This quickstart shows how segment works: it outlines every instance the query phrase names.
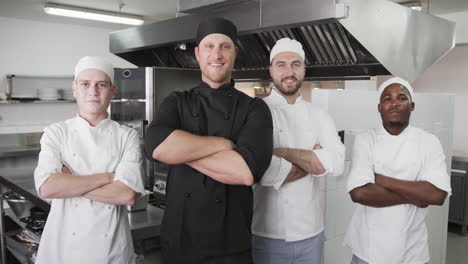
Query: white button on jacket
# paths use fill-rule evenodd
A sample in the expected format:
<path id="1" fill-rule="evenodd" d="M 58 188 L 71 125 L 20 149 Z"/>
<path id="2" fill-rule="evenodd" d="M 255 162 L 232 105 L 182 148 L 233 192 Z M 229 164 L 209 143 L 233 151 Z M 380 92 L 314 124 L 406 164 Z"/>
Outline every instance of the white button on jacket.
<path id="1" fill-rule="evenodd" d="M 128 212 L 125 206 L 109 205 L 93 201 L 83 197 L 64 199 L 52 199 L 50 212 L 41 239 L 36 261 L 36 264 L 129 264 L 135 261 L 134 250 L 127 216 Z M 141 172 L 141 155 L 138 135 L 136 131 L 109 119 L 103 120 L 95 127 L 90 126 L 85 120 L 79 117 L 75 117 L 64 122 L 54 124 L 46 128 L 42 137 L 38 165 L 34 173 L 36 188 L 39 193 L 39 188 L 52 173 L 60 172 L 63 164 L 69 167 L 75 175 L 87 175 L 106 172 L 115 173 L 114 181 L 120 181 L 139 193 L 144 193 Z"/>

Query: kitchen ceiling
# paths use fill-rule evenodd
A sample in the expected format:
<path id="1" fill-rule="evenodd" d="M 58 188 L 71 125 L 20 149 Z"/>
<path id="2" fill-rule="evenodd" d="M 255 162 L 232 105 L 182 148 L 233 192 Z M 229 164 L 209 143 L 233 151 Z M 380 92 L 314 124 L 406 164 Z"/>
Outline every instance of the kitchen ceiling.
<path id="1" fill-rule="evenodd" d="M 52 2 L 63 4 L 107 10 L 117 12 L 119 11 L 119 4 L 123 2 L 125 4 L 120 11 L 123 13 L 135 14 L 144 16 L 145 23 L 151 23 L 177 17 L 178 0 L 52 0 Z M 43 7 L 47 0 L 0 0 L 0 17 L 4 17 L 33 20 L 37 21 L 59 23 L 105 28 L 113 30 L 118 30 L 127 28 L 130 26 L 99 22 L 90 21 L 79 19 L 47 15 L 43 11 Z M 468 11 L 468 0 L 421 0 L 424 10 L 428 10 L 432 14 L 440 14 L 464 11 Z M 411 0 L 391 0 L 395 2 L 399 3 L 408 2 Z"/>

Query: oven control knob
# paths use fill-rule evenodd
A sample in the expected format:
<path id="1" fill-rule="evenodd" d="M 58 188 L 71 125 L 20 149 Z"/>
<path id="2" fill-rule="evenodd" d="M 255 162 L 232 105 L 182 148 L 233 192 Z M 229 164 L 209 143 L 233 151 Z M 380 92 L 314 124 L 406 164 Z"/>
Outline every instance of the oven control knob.
<path id="1" fill-rule="evenodd" d="M 156 182 L 155 186 L 158 190 L 163 191 L 165 188 L 165 184 L 161 182 L 157 183 Z"/>

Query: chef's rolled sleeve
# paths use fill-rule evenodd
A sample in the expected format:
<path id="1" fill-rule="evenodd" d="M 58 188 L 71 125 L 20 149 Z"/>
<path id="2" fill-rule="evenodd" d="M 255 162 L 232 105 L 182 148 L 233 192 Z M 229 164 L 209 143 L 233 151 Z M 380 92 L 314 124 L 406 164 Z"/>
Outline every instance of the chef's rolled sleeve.
<path id="1" fill-rule="evenodd" d="M 438 188 L 446 192 L 450 197 L 451 193 L 450 177 L 448 175 L 445 160 L 445 155 L 439 139 L 435 136 L 430 133 L 427 137 L 425 145 L 426 150 L 421 180 L 424 180 L 429 182 Z"/>
<path id="2" fill-rule="evenodd" d="M 259 183 L 263 186 L 268 187 L 272 187 L 278 191 L 286 179 L 292 167 L 292 163 L 283 158 L 278 157 L 273 155 L 271 161 L 270 165 L 264 174 Z"/>
<path id="3" fill-rule="evenodd" d="M 179 115 L 178 106 L 178 99 L 177 94 L 178 93 L 174 92 L 164 99 L 160 106 L 154 119 L 147 128 L 145 140 L 145 153 L 148 159 L 153 160 L 152 156 L 153 150 L 166 139 L 174 130 L 179 129 L 181 124 Z"/>
<path id="4" fill-rule="evenodd" d="M 60 148 L 62 141 L 61 132 L 58 126 L 54 125 L 45 128 L 42 136 L 40 142 L 41 146 L 41 150 L 39 154 L 38 164 L 34 172 L 34 178 L 36 190 L 40 194 L 39 190 L 41 186 L 52 174 L 61 172 L 63 166 Z"/>
<path id="5" fill-rule="evenodd" d="M 342 174 L 344 169 L 345 152 L 345 148 L 340 139 L 337 133 L 336 127 L 333 120 L 329 114 L 324 111 L 320 111 L 320 120 L 319 139 L 319 143 L 322 148 L 320 149 L 313 150 L 319 160 L 325 169 L 325 173 L 316 176 L 338 176 Z"/>
<path id="6" fill-rule="evenodd" d="M 352 152 L 351 168 L 348 176 L 347 187 L 347 191 L 349 192 L 354 189 L 365 185 L 369 183 L 375 183 L 375 176 L 373 170 L 371 151 L 369 141 L 370 139 L 368 134 L 361 134 L 356 136 L 353 147 Z"/>
<path id="7" fill-rule="evenodd" d="M 273 125 L 270 111 L 267 105 L 261 99 L 255 98 L 252 104 L 244 125 L 235 143 L 237 147 L 234 150 L 238 152 L 244 159 L 252 173 L 254 178 L 254 182 L 258 182 L 262 177 L 269 165 L 272 157 L 273 145 Z"/>
<path id="8" fill-rule="evenodd" d="M 123 183 L 132 189 L 136 192 L 141 195 L 145 195 L 145 192 L 142 180 L 142 158 L 139 140 L 139 136 L 135 130 L 131 129 L 129 131 L 127 140 L 124 149 L 122 157 L 115 171 L 114 181 L 119 181 Z"/>

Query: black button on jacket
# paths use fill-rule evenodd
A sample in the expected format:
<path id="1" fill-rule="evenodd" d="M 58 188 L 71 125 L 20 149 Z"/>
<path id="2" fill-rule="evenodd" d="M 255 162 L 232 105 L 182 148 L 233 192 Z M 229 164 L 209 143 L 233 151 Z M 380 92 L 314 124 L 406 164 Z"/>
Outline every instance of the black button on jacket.
<path id="1" fill-rule="evenodd" d="M 161 243 L 166 247 L 191 251 L 198 254 L 221 255 L 244 251 L 251 248 L 251 223 L 253 207 L 252 187 L 240 185 L 226 185 L 211 178 L 184 164 L 171 166 L 168 176 L 166 194 L 167 202 L 161 232 Z M 152 123 L 148 127 L 145 148 L 147 155 L 151 157 L 153 150 L 168 136 L 175 130 L 181 130 L 194 134 L 205 136 L 215 136 L 227 138 L 236 144 L 235 150 L 244 158 L 254 177 L 254 181 L 258 182 L 268 167 L 272 157 L 272 120 L 270 112 L 263 100 L 250 97 L 235 89 L 233 81 L 214 90 L 205 83 L 188 91 L 171 93 L 161 104 Z"/>

